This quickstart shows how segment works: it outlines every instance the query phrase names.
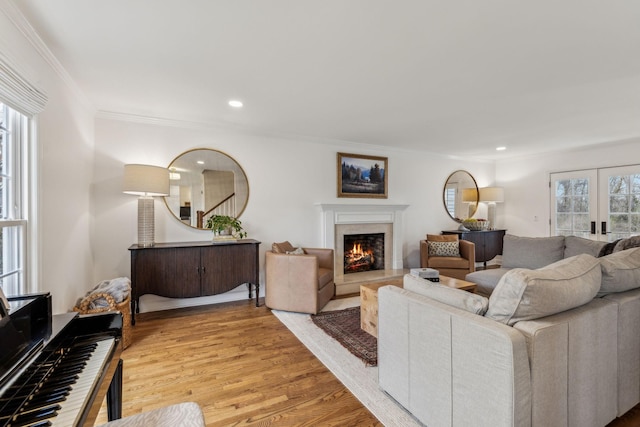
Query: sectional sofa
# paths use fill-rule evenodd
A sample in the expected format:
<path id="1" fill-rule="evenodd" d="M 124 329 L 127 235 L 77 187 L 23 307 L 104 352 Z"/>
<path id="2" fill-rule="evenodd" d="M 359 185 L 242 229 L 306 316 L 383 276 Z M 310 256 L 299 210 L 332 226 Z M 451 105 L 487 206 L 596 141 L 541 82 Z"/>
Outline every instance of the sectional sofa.
<path id="1" fill-rule="evenodd" d="M 380 387 L 423 423 L 430 426 L 604 426 L 640 402 L 640 248 L 623 250 L 599 258 L 585 252 L 570 256 L 574 241 L 564 245 L 560 260 L 537 269 L 512 268 L 502 274 L 489 297 L 448 288 L 410 275 L 404 276 L 404 289 L 389 286 L 379 289 L 379 319 L 378 358 Z"/>
<path id="2" fill-rule="evenodd" d="M 607 243 L 587 239 L 575 236 L 527 237 L 516 236 L 507 234 L 503 239 L 503 254 L 500 268 L 496 268 L 477 271 L 466 275 L 466 279 L 477 284 L 477 292 L 488 297 L 504 274 L 513 268 L 524 268 L 535 269 L 543 267 L 559 260 L 581 254 L 588 254 L 597 257 L 604 253 Z"/>

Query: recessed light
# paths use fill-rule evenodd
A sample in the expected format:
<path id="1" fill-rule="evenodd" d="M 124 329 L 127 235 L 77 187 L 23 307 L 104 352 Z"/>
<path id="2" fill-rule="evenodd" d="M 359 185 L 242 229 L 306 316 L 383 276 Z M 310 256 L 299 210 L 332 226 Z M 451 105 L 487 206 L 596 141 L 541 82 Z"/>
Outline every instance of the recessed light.
<path id="1" fill-rule="evenodd" d="M 501 147 L 496 147 L 496 151 L 502 151 L 506 150 L 507 147 L 503 146 L 499 146 Z"/>
<path id="2" fill-rule="evenodd" d="M 231 100 L 227 103 L 231 106 L 235 108 L 239 108 L 243 107 L 243 103 L 241 101 L 237 100 Z"/>
<path id="3" fill-rule="evenodd" d="M 204 165 L 205 163 L 204 161 L 200 160 L 199 159 L 196 163 L 200 165 Z"/>

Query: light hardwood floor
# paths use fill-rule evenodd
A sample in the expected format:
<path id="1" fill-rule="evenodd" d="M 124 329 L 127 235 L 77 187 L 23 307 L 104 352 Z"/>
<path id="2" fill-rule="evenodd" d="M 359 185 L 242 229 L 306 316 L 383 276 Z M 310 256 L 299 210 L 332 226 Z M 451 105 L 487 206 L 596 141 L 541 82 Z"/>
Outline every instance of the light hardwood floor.
<path id="1" fill-rule="evenodd" d="M 208 426 L 258 425 L 301 426 L 353 426 L 382 425 L 297 339 L 263 304 L 258 309 L 250 300 L 216 305 L 142 314 L 137 319 L 132 343 L 123 353 L 124 368 L 123 389 L 123 417 L 184 401 L 195 401 L 201 406 Z M 106 412 L 104 406 L 96 424 L 106 422 Z"/>
<path id="2" fill-rule="evenodd" d="M 261 425 L 298 426 L 370 426 L 382 425 L 297 339 L 263 304 L 257 309 L 251 300 L 208 306 L 141 314 L 134 329 L 133 343 L 123 352 L 124 367 L 123 416 L 130 415 L 184 401 L 196 401 L 203 410 L 207 426 Z M 623 417 L 606 427 L 625 427 L 640 426 L 640 404 Z M 107 422 L 104 405 L 96 424 Z"/>

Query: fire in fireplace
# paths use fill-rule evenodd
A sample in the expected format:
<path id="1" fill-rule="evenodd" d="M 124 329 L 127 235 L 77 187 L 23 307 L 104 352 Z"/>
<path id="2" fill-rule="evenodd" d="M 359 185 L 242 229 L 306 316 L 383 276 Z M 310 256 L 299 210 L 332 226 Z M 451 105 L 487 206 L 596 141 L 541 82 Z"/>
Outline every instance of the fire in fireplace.
<path id="1" fill-rule="evenodd" d="M 384 233 L 373 233 L 367 234 L 344 235 L 344 274 L 375 270 L 384 270 Z"/>

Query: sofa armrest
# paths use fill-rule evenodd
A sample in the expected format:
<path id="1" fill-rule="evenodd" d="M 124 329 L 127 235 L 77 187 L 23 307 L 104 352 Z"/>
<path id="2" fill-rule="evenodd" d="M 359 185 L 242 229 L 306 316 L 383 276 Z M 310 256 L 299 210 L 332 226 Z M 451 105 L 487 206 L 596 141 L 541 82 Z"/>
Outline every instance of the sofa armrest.
<path id="1" fill-rule="evenodd" d="M 524 336 L 512 328 L 489 319 L 454 308 L 409 291 L 392 286 L 379 288 L 378 357 L 379 386 L 383 389 L 426 425 L 525 426 L 530 425 L 531 409 L 531 387 L 527 349 Z"/>
<path id="2" fill-rule="evenodd" d="M 532 385 L 532 425 L 604 426 L 616 418 L 618 397 L 617 390 L 617 307 L 609 301 L 595 298 L 588 304 L 550 316 L 516 323 L 513 327 L 525 336 L 528 348 Z"/>
<path id="3" fill-rule="evenodd" d="M 309 255 L 315 256 L 317 258 L 319 267 L 334 271 L 334 250 L 326 248 L 303 248 L 305 252 Z"/>
<path id="4" fill-rule="evenodd" d="M 428 245 L 426 240 L 420 240 L 420 268 L 424 268 L 428 267 Z"/>
<path id="5" fill-rule="evenodd" d="M 459 249 L 461 257 L 473 262 L 475 266 L 475 245 L 473 242 L 465 240 L 459 240 Z"/>

